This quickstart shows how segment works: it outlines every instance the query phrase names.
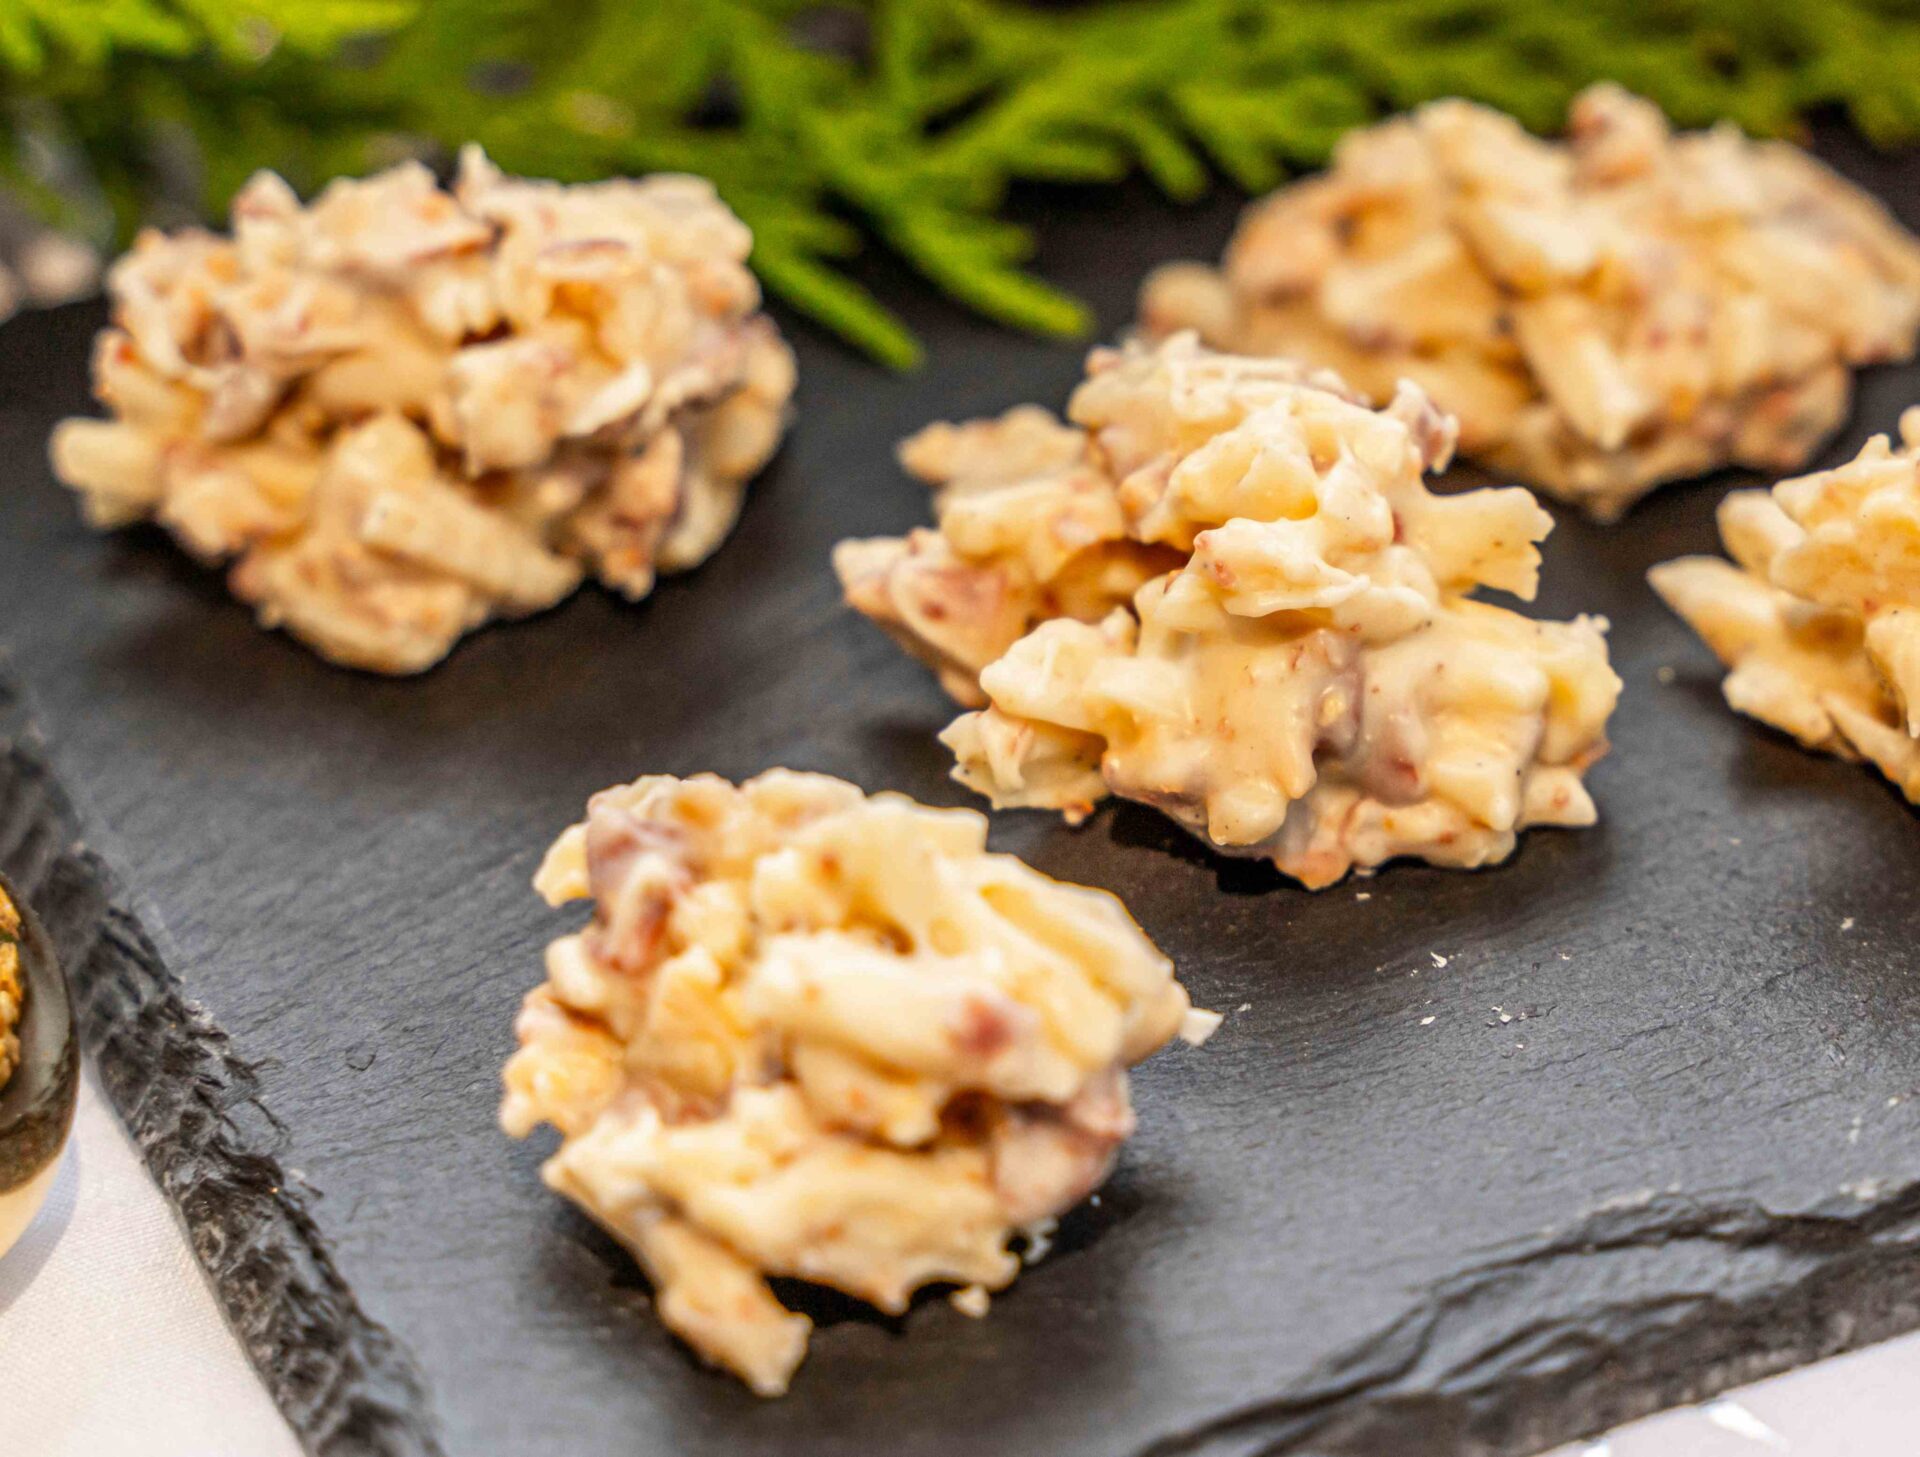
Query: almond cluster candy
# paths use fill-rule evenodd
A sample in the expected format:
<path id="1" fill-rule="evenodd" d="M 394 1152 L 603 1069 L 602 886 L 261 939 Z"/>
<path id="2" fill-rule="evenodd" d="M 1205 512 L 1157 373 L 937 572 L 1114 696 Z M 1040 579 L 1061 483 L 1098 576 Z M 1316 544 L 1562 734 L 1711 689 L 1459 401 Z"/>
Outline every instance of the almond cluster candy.
<path id="1" fill-rule="evenodd" d="M 1218 271 L 1185 263 L 1158 271 L 1142 294 L 1141 323 L 1153 335 L 1195 327 L 1210 344 L 1242 352 L 1283 354 L 1332 368 L 1382 403 L 1408 378 L 1459 419 L 1462 453 L 1611 519 L 1657 483 L 1735 464 L 1780 472 L 1801 466 L 1846 414 L 1852 366 L 1911 357 L 1920 320 L 1920 244 L 1873 199 L 1794 146 L 1749 140 L 1730 126 L 1676 136 L 1654 106 L 1604 83 L 1577 98 L 1564 143 L 1533 138 L 1508 116 L 1461 101 L 1441 101 L 1343 140 L 1328 173 L 1288 186 L 1251 208 Z"/>
<path id="2" fill-rule="evenodd" d="M 1720 532 L 1731 561 L 1705 556 L 1679 559 L 1652 569 L 1650 582 L 1729 668 L 1723 691 L 1730 706 L 1789 734 L 1807 748 L 1871 762 L 1913 802 L 1920 803 L 1920 409 L 1909 409 L 1900 421 L 1901 446 L 1876 435 L 1852 462 L 1760 490 L 1733 492 L 1718 508 Z"/>
<path id="3" fill-rule="evenodd" d="M 1531 598 L 1550 519 L 1524 488 L 1430 495 L 1422 473 L 1445 467 L 1453 426 L 1410 384 L 1381 412 L 1360 402 L 1336 380 L 1276 361 L 1215 354 L 1183 335 L 1155 347 L 1097 352 L 1050 449 L 1035 454 L 1041 421 L 940 428 L 906 447 L 910 461 L 933 441 L 967 442 L 975 458 L 942 489 L 939 529 L 900 541 L 844 544 L 837 558 L 849 600 L 910 643 L 975 710 L 945 731 L 962 780 L 1001 806 L 1048 807 L 1079 819 L 1109 792 L 1158 807 L 1224 852 L 1261 857 L 1315 889 L 1402 855 L 1465 868 L 1506 858 L 1527 825 L 1587 825 L 1596 813 L 1581 776 L 1606 750 L 1605 726 L 1618 694 L 1598 619 L 1543 623 L 1471 597 L 1482 586 Z M 991 636 L 957 638 L 952 625 L 995 621 Z M 1072 597 L 1048 598 L 1051 582 L 1075 582 Z M 979 604 L 1012 604 L 999 620 Z"/>
<path id="4" fill-rule="evenodd" d="M 502 1126 L 517 1137 L 544 1121 L 563 1136 L 543 1175 L 631 1250 L 654 1282 L 659 1316 L 709 1362 L 731 1369 L 764 1396 L 782 1393 L 807 1348 L 810 1321 L 780 1304 L 766 1278 L 783 1275 L 832 1286 L 897 1315 L 922 1285 L 953 1282 L 975 1312 L 1019 1271 L 1015 1237 L 1036 1234 L 1101 1183 L 1134 1124 L 1125 1069 L 1178 1035 L 1202 1041 L 1219 1019 L 1192 1009 L 1169 964 L 1111 894 L 1052 881 L 1012 857 L 985 852 L 986 820 L 973 811 L 932 809 L 820 775 L 774 770 L 737 787 L 714 776 L 652 777 L 594 796 L 586 819 L 554 844 L 535 883 L 550 903 L 590 899 L 592 923 L 548 947 L 546 981 L 528 996 L 517 1025 L 520 1046 L 506 1068 Z"/>
<path id="5" fill-rule="evenodd" d="M 658 572 L 691 568 L 711 553 L 733 525 L 745 487 L 777 448 L 794 382 L 793 357 L 759 307 L 758 286 L 745 265 L 752 237 L 701 179 L 672 175 L 571 186 L 506 178 L 471 148 L 450 191 L 417 163 L 329 186 L 306 208 L 277 176 L 257 175 L 234 201 L 232 235 L 146 233 L 110 273 L 113 321 L 96 342 L 94 388 L 110 419 L 64 421 L 53 438 L 53 464 L 100 527 L 153 518 L 202 561 L 229 563 L 233 593 L 333 661 L 388 674 L 422 671 L 488 618 L 537 612 L 570 594 L 587 573 L 632 600 L 648 594 Z"/>

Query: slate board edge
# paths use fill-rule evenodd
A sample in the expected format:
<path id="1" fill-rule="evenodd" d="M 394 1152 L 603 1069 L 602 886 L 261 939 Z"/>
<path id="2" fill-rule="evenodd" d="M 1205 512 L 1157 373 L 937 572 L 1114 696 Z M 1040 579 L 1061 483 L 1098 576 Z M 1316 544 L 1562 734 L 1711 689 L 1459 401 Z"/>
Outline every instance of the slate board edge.
<path id="1" fill-rule="evenodd" d="M 1388 1328 L 1330 1362 L 1316 1380 L 1183 1432 L 1161 1434 L 1136 1450 L 1144 1457 L 1248 1457 L 1259 1454 L 1523 1454 L 1920 1326 L 1920 1183 L 1849 1203 L 1790 1213 L 1671 1192 L 1461 1274 Z M 279 1125 L 257 1096 L 255 1074 L 165 964 L 113 870 L 81 841 L 82 817 L 59 782 L 20 689 L 0 666 L 0 861 L 40 911 L 69 971 L 84 1042 L 109 1099 L 189 1233 L 195 1254 L 266 1389 L 308 1451 L 328 1457 L 443 1457 L 426 1385 L 402 1343 L 364 1312 L 334 1266 L 299 1184 L 278 1162 Z M 1664 1248 L 1714 1251 L 1723 1266 L 1684 1309 L 1626 1301 L 1555 1329 L 1527 1323 L 1538 1282 L 1593 1276 L 1604 1263 Z M 1784 1263 L 1785 1277 L 1742 1281 L 1740 1263 Z M 1525 1333 L 1491 1351 L 1474 1347 L 1488 1331 Z"/>
<path id="2" fill-rule="evenodd" d="M 1436 1453 L 1521 1457 L 1824 1358 L 1920 1328 L 1920 1183 L 1845 1208 L 1783 1213 L 1740 1200 L 1716 1203 L 1676 1192 L 1652 1198 L 1642 1207 L 1601 1214 L 1572 1232 L 1465 1272 L 1434 1291 L 1401 1321 L 1331 1362 L 1311 1389 L 1255 1403 L 1205 1425 L 1149 1443 L 1139 1457 L 1251 1457 L 1256 1454 L 1311 1453 L 1313 1457 L 1428 1457 Z M 1725 1262 L 1683 1306 L 1623 1300 L 1608 1318 L 1603 1309 L 1555 1324 L 1528 1324 L 1526 1314 L 1541 1283 L 1568 1279 L 1577 1263 L 1582 1281 L 1606 1284 L 1606 1263 L 1669 1248 L 1692 1260 L 1709 1247 Z M 1785 1265 L 1786 1279 L 1760 1279 L 1745 1297 L 1726 1298 L 1743 1262 Z M 1490 1350 L 1478 1339 L 1491 1331 L 1512 1335 Z"/>
<path id="3" fill-rule="evenodd" d="M 258 1099 L 256 1075 L 165 964 L 114 873 L 81 839 L 81 816 L 56 777 L 21 690 L 0 664 L 0 862 L 41 916 L 71 981 L 80 1035 L 107 1097 L 190 1236 L 190 1245 L 247 1357 L 305 1449 L 319 1457 L 444 1457 L 424 1381 L 400 1341 L 365 1313 L 339 1274 L 312 1219 L 304 1191 L 275 1155 L 281 1126 Z"/>

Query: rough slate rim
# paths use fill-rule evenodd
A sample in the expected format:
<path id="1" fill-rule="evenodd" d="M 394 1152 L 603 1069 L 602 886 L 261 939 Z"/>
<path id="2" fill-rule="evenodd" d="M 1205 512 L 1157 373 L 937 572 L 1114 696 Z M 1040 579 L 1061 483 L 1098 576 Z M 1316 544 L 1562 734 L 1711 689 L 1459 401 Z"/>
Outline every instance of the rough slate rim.
<path id="1" fill-rule="evenodd" d="M 1347 1351 L 1320 1380 L 1147 1444 L 1136 1457 L 1221 1457 L 1311 1450 L 1337 1456 L 1528 1453 L 1587 1428 L 1610 1426 L 1920 1326 L 1920 1185 L 1907 1185 L 1847 1211 L 1782 1212 L 1676 1196 L 1598 1216 L 1573 1233 L 1456 1277 L 1401 1321 Z M 80 1035 L 108 1097 L 182 1224 L 225 1314 L 270 1395 L 307 1451 L 319 1457 L 446 1457 L 424 1380 L 404 1344 L 365 1312 L 332 1262 L 302 1184 L 279 1161 L 285 1130 L 260 1100 L 255 1073 L 168 968 L 107 863 L 81 843 L 82 818 L 54 774 L 20 691 L 0 666 L 0 866 L 33 901 L 70 975 Z M 1539 1286 L 1650 1247 L 1701 1240 L 1792 1270 L 1752 1300 L 1719 1301 L 1708 1295 L 1649 1324 L 1629 1310 L 1597 1312 L 1597 1327 L 1537 1330 L 1522 1350 L 1474 1351 L 1472 1333 L 1455 1329 L 1463 1310 L 1488 1301 L 1529 1309 Z"/>
<path id="2" fill-rule="evenodd" d="M 444 1457 L 424 1380 L 403 1344 L 364 1311 L 334 1265 L 311 1215 L 306 1190 L 279 1162 L 283 1128 L 259 1099 L 257 1076 L 167 967 L 108 865 L 80 842 L 81 818 L 55 778 L 18 687 L 0 669 L 0 866 L 34 905 L 69 974 L 80 1037 L 109 1100 L 189 1235 L 190 1244 L 248 1358 L 304 1448 L 318 1457 Z"/>

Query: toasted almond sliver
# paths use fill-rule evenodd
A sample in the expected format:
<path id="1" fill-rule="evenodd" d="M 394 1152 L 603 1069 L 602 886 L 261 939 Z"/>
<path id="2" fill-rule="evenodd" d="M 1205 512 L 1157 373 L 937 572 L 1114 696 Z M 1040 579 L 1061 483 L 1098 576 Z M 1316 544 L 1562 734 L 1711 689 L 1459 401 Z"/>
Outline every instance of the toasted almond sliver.
<path id="1" fill-rule="evenodd" d="M 359 537 L 369 546 L 454 575 L 495 596 L 514 609 L 528 611 L 551 605 L 572 590 L 582 574 L 578 565 L 546 551 L 510 525 L 445 486 L 428 486 L 405 491 L 387 491 L 373 498 L 360 524 Z"/>
<path id="2" fill-rule="evenodd" d="M 1562 293 L 1516 305 L 1512 316 L 1518 344 L 1548 397 L 1563 411 L 1575 430 L 1604 450 L 1617 450 L 1651 410 L 1651 403 L 1626 372 L 1600 324 L 1598 310 L 1578 295 Z"/>

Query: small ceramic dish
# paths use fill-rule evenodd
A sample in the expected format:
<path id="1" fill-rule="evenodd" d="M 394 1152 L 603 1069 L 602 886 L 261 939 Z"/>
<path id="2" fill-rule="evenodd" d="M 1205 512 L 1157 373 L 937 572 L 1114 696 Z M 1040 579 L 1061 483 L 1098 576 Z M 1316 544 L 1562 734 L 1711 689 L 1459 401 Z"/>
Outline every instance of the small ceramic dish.
<path id="1" fill-rule="evenodd" d="M 17 953 L 21 1002 L 13 1031 L 18 1043 L 17 1063 L 0 1087 L 0 1256 L 4 1256 L 30 1223 L 51 1186 L 72 1123 L 79 1076 L 79 1058 L 67 986 L 43 927 L 6 878 L 0 875 L 0 955 L 10 947 Z"/>

